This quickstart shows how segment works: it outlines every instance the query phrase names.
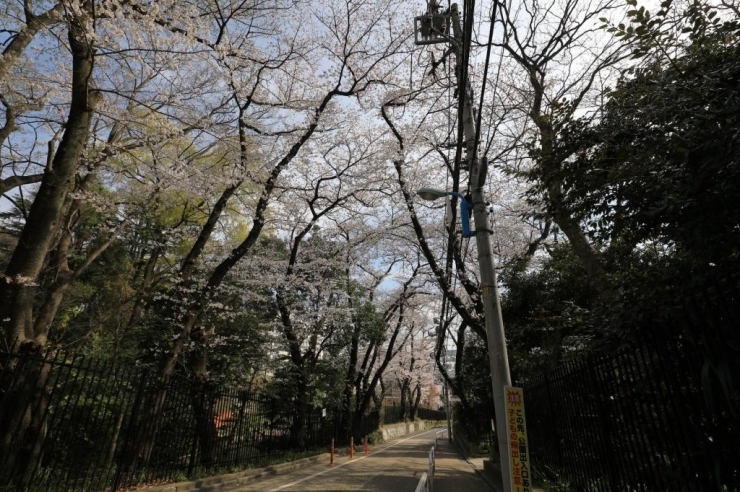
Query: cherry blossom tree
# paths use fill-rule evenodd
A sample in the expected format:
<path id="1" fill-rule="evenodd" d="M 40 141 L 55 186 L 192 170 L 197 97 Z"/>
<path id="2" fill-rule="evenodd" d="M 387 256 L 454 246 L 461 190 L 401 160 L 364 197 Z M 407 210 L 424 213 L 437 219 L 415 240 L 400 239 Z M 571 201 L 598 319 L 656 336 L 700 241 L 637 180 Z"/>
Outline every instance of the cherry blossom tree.
<path id="1" fill-rule="evenodd" d="M 4 196 L 19 209 L 19 241 L 8 261 L 0 288 L 0 316 L 6 343 L 20 342 L 31 348 L 45 347 L 66 292 L 113 243 L 130 238 L 141 281 L 131 301 L 130 326 L 151 317 L 155 300 L 172 333 L 171 344 L 163 354 L 159 369 L 165 378 L 172 374 L 186 344 L 211 337 L 208 319 L 229 272 L 252 250 L 271 219 L 288 209 L 275 203 L 276 195 L 290 196 L 280 178 L 297 160 L 314 158 L 302 149 L 315 138 L 349 123 L 343 113 L 351 106 L 370 107 L 377 101 L 376 87 L 392 85 L 411 31 L 395 13 L 402 8 L 387 2 L 269 3 L 222 0 L 210 3 L 66 0 L 56 3 L 19 2 L 6 7 L 2 15 L 11 20 L 2 60 L 2 102 L 5 123 L 1 133 Z M 161 294 L 156 299 L 151 290 L 157 278 Z M 151 412 L 155 416 L 165 396 L 163 392 Z M 305 182 L 321 178 L 308 173 Z"/>
<path id="2" fill-rule="evenodd" d="M 457 88 L 458 78 L 466 77 L 474 88 L 480 151 L 489 163 L 488 190 L 490 227 L 499 267 L 524 268 L 544 245 L 561 239 L 563 234 L 593 271 L 593 278 L 604 280 L 594 248 L 586 241 L 583 229 L 562 209 L 557 215 L 540 200 L 532 200 L 532 185 L 526 181 L 526 170 L 541 164 L 531 151 L 551 144 L 558 132 L 548 124 L 550 113 L 567 98 L 570 111 L 587 111 L 591 99 L 599 94 L 624 55 L 617 43 L 599 34 L 599 17 L 620 15 L 616 2 L 589 4 L 556 1 L 545 4 L 504 3 L 477 7 L 476 13 L 465 12 L 468 31 L 474 28 L 472 45 L 493 49 L 488 72 L 483 69 L 484 57 L 473 54 L 462 62 L 467 71 L 456 74 L 447 44 L 426 48 L 406 89 L 388 93 L 381 111 L 390 135 L 388 146 L 396 152 L 389 158 L 396 172 L 399 197 L 405 203 L 413 232 L 445 300 L 439 318 L 437 357 L 439 370 L 467 406 L 461 373 L 467 331 L 486 339 L 475 252 L 469 241 L 461 236 L 456 221 L 458 205 L 455 200 L 445 206 L 436 201 L 430 206 L 417 202 L 414 191 L 426 185 L 466 194 L 468 186 L 462 150 L 473 142 L 463 142 L 462 127 L 457 117 L 460 98 Z M 440 359 L 448 332 L 457 349 L 456 380 L 450 379 Z M 564 184 L 562 182 L 550 190 L 555 197 Z M 482 23 L 469 22 L 475 15 Z"/>

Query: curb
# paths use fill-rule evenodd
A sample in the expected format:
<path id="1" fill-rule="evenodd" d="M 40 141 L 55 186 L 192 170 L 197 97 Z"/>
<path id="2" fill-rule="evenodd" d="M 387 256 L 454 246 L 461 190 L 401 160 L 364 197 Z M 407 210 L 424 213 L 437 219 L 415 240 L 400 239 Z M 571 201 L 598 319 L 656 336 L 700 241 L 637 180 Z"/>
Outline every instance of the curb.
<path id="1" fill-rule="evenodd" d="M 467 455 L 459 444 L 457 440 L 453 439 L 453 445 L 466 462 L 473 468 L 475 472 L 493 491 L 498 492 L 503 492 L 503 487 L 489 476 L 484 470 L 478 468 L 474 463 L 470 461 L 469 456 Z"/>
<path id="2" fill-rule="evenodd" d="M 493 491 L 498 492 L 503 492 L 503 488 L 488 476 L 484 471 L 479 469 L 474 465 L 468 461 L 474 468 L 475 472 Z"/>
<path id="3" fill-rule="evenodd" d="M 484 460 L 484 468 L 480 469 L 463 454 L 464 459 L 473 467 L 477 475 L 482 478 L 490 488 L 496 492 L 503 492 L 504 490 L 501 480 L 500 472 L 496 472 L 495 470 L 490 470 L 487 474 Z M 545 492 L 541 485 L 532 483 L 531 490 L 534 492 Z"/>
<path id="4" fill-rule="evenodd" d="M 230 474 L 213 476 L 191 481 L 187 481 L 150 486 L 145 485 L 131 490 L 133 492 L 189 492 L 193 491 L 206 492 L 217 490 L 227 487 L 235 487 L 248 484 L 257 480 L 282 473 L 291 471 L 309 464 L 313 464 L 324 461 L 328 464 L 330 460 L 330 453 L 324 453 L 294 461 L 277 464 L 262 468 L 250 469 Z M 425 429 L 400 436 L 371 445 L 370 449 L 406 436 L 425 432 L 435 427 L 431 426 Z M 335 456 L 348 456 L 348 446 L 335 450 Z M 362 444 L 356 444 L 356 454 L 361 453 Z"/>
<path id="5" fill-rule="evenodd" d="M 329 453 L 324 453 L 295 461 L 268 466 L 263 468 L 246 470 L 230 474 L 204 478 L 192 481 L 178 482 L 160 486 L 144 487 L 136 490 L 144 490 L 147 492 L 181 492 L 197 490 L 202 491 L 218 490 L 225 487 L 233 487 L 247 484 L 265 477 L 275 475 L 282 472 L 291 471 L 302 466 L 324 460 L 328 463 L 329 459 Z"/>

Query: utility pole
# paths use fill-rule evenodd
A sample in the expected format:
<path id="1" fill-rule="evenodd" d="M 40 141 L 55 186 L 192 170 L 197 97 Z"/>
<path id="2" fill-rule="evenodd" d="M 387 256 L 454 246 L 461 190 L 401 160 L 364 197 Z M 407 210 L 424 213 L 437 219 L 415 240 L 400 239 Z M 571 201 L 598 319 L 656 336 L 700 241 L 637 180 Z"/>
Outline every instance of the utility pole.
<path id="1" fill-rule="evenodd" d="M 483 195 L 483 189 L 487 176 L 487 161 L 479 159 L 476 146 L 477 133 L 473 94 L 469 79 L 463 80 L 464 66 L 463 53 L 470 46 L 463 46 L 463 36 L 458 5 L 452 3 L 449 12 L 453 33 L 453 40 L 437 26 L 447 26 L 437 18 L 445 14 L 437 13 L 438 5 L 434 0 L 430 0 L 427 14 L 416 18 L 417 41 L 421 28 L 422 41 L 416 44 L 430 44 L 447 41 L 452 43 L 451 49 L 456 55 L 456 70 L 458 96 L 464 98 L 462 112 L 459 116 L 462 120 L 465 151 L 465 160 L 470 179 L 470 188 L 481 282 L 481 293 L 484 310 L 486 334 L 493 393 L 497 440 L 500 459 L 504 492 L 511 492 L 512 485 L 506 424 L 505 401 L 505 386 L 511 386 L 511 381 L 493 253 L 490 237 L 492 233 L 489 227 L 487 207 Z M 431 26 L 431 29 L 424 30 L 424 26 Z"/>
<path id="2" fill-rule="evenodd" d="M 444 384 L 444 389 L 445 404 L 448 435 L 448 440 L 450 443 L 453 442 L 452 430 L 452 410 L 450 406 L 449 389 L 447 378 L 443 376 Z M 448 370 L 447 361 L 447 349 L 445 344 L 442 349 L 443 359 L 443 365 L 446 371 Z M 446 332 L 443 338 L 443 343 L 445 343 L 446 337 Z"/>

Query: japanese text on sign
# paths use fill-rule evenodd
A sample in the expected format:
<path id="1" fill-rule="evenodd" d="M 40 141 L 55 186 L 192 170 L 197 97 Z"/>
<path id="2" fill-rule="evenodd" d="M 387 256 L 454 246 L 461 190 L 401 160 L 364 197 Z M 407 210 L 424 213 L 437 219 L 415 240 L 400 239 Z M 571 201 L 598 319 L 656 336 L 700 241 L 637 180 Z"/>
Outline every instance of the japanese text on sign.
<path id="1" fill-rule="evenodd" d="M 506 429 L 508 440 L 512 485 L 512 492 L 531 492 L 532 488 L 531 462 L 530 461 L 527 439 L 523 389 L 508 386 L 504 388 L 506 412 L 506 426 L 499 426 Z"/>

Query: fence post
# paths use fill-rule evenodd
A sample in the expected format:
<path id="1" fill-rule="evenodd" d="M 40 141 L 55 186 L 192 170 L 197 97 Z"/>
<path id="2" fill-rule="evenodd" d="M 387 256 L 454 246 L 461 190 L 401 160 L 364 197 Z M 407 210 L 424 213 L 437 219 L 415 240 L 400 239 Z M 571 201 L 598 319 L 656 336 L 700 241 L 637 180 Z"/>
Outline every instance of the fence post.
<path id="1" fill-rule="evenodd" d="M 131 410 L 131 416 L 125 438 L 125 443 L 122 449 L 121 456 L 112 487 L 112 491 L 115 492 L 118 488 L 120 484 L 124 470 L 127 467 L 129 459 L 129 452 L 131 441 L 131 435 L 136 434 L 134 431 L 136 421 L 143 397 L 147 374 L 144 370 L 142 374 L 139 386 L 135 400 Z"/>
<path id="2" fill-rule="evenodd" d="M 618 490 L 620 485 L 619 471 L 615 468 L 617 465 L 617 460 L 612 448 L 611 426 L 610 425 L 611 413 L 607 407 L 605 402 L 601 395 L 596 395 L 596 404 L 598 412 L 600 432 L 602 436 L 601 440 L 604 444 L 604 451 L 606 455 L 605 465 L 611 490 Z M 589 374 L 595 383 L 600 387 L 610 387 L 609 382 L 599 378 L 599 373 L 595 367 L 598 362 L 594 361 L 589 364 Z M 605 372 L 608 379 L 611 367 L 605 363 L 603 358 L 600 362 L 606 365 Z"/>
<path id="3" fill-rule="evenodd" d="M 554 430 L 556 449 L 557 454 L 558 458 L 558 463 L 559 471 L 563 469 L 564 463 L 563 453 L 561 446 L 560 431 L 557 425 Z M 549 375 L 547 371 L 545 371 L 544 376 L 545 385 L 548 402 L 550 408 L 548 412 L 552 415 L 555 410 L 555 406 L 551 390 L 551 383 Z"/>
<path id="4" fill-rule="evenodd" d="M 428 475 L 428 492 L 433 492 L 433 487 L 435 467 L 435 448 L 433 445 L 429 452 Z"/>

